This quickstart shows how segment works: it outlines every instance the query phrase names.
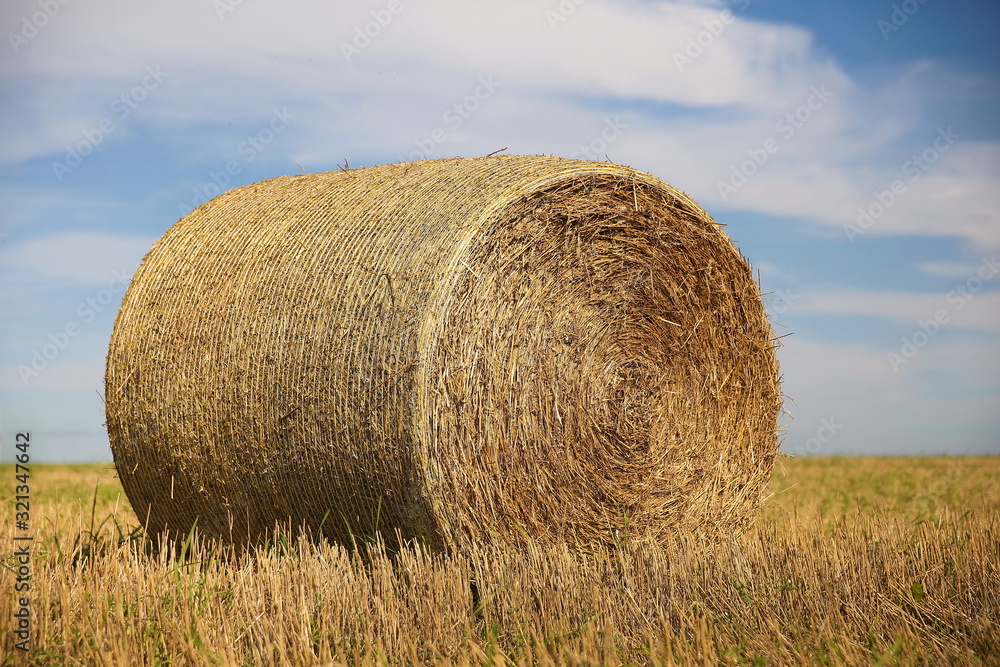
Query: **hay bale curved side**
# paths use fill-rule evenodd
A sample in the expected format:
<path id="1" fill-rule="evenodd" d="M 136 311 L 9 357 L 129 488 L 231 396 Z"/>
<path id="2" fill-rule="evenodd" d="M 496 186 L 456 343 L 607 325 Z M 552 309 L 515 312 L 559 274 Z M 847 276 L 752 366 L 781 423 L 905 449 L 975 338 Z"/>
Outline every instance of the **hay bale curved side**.
<path id="1" fill-rule="evenodd" d="M 359 534 L 421 539 L 436 547 L 525 539 L 603 542 L 626 528 L 635 539 L 660 541 L 678 527 L 742 523 L 754 515 L 777 448 L 776 423 L 780 397 L 770 328 L 748 266 L 720 228 L 694 202 L 653 177 L 616 165 L 529 155 L 419 162 L 275 179 L 230 191 L 194 211 L 169 230 L 144 260 L 123 302 L 111 341 L 106 378 L 108 428 L 121 481 L 140 520 L 153 532 L 184 532 L 197 520 L 201 532 L 238 543 L 258 539 L 280 521 L 292 521 L 344 542 Z"/>

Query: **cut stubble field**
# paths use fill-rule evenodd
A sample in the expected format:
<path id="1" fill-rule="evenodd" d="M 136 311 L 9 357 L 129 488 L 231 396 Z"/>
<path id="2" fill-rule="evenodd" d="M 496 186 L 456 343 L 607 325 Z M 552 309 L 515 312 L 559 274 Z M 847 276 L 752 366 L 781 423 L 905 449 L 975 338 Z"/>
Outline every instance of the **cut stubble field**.
<path id="1" fill-rule="evenodd" d="M 354 551 L 281 532 L 252 553 L 233 554 L 214 544 L 200 544 L 196 536 L 181 536 L 174 549 L 151 549 L 110 466 L 31 465 L 31 591 L 15 593 L 19 564 L 9 555 L 0 574 L 0 652 L 4 664 L 210 665 L 411 664 L 975 665 L 1000 665 L 1000 457 L 972 458 L 783 458 L 776 465 L 769 496 L 755 525 L 736 535 L 681 535 L 667 548 L 636 543 L 623 534 L 616 549 L 584 554 L 561 548 L 481 549 L 466 555 L 439 555 L 412 545 L 393 555 L 363 539 Z M 7 555 L 15 550 L 15 470 L 8 464 L 0 468 L 5 512 L 0 533 Z M 31 631 L 28 652 L 15 649 L 19 599 L 29 598 Z"/>

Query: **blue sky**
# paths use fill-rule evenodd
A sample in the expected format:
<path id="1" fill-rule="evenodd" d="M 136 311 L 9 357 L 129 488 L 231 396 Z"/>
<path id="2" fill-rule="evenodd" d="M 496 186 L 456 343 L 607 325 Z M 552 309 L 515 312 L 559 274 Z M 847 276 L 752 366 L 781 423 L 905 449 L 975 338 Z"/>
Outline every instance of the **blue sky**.
<path id="1" fill-rule="evenodd" d="M 987 2 L 877 2 L 807 3 L 790 1 L 676 2 L 573 0 L 447 3 L 398 1 L 268 3 L 261 0 L 181 0 L 169 3 L 5 1 L 2 11 L 0 189 L 0 426 L 7 461 L 16 431 L 32 430 L 36 460 L 110 460 L 101 404 L 103 363 L 113 319 L 128 279 L 154 241 L 187 210 L 221 190 L 279 175 L 376 164 L 418 157 L 474 156 L 496 151 L 607 158 L 654 174 L 696 198 L 727 230 L 759 272 L 777 332 L 787 400 L 784 449 L 793 454 L 1000 453 L 1000 74 L 1000 6 Z"/>

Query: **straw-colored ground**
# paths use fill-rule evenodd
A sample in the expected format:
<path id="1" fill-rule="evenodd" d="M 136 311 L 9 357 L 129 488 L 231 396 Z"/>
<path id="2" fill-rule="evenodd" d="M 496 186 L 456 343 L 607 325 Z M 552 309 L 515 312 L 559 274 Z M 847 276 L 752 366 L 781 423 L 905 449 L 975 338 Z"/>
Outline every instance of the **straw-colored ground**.
<path id="1" fill-rule="evenodd" d="M 621 547 L 602 557 L 577 557 L 561 551 L 482 553 L 472 560 L 444 559 L 407 550 L 394 559 L 366 548 L 354 556 L 337 547 L 289 543 L 279 537 L 264 553 L 227 562 L 209 549 L 188 551 L 184 560 L 145 556 L 132 514 L 110 466 L 32 466 L 30 475 L 32 546 L 30 593 L 15 593 L 17 560 L 7 557 L 0 581 L 0 652 L 4 664 L 208 665 L 423 663 L 482 664 L 680 664 L 721 665 L 1000 664 L 1000 458 L 782 460 L 776 469 L 771 497 L 755 529 L 721 544 L 686 538 L 667 551 L 632 548 L 623 535 Z M 0 535 L 8 554 L 15 548 L 14 468 L 0 465 L 4 513 Z M 30 598 L 30 652 L 14 649 L 18 596 Z"/>

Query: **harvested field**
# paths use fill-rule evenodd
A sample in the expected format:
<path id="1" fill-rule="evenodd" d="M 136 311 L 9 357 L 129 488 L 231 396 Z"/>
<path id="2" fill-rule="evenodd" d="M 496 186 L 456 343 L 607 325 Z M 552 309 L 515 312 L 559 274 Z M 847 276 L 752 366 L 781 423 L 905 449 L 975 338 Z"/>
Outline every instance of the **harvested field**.
<path id="1" fill-rule="evenodd" d="M 353 553 L 338 545 L 301 542 L 280 536 L 259 552 L 227 557 L 221 546 L 187 545 L 183 559 L 151 554 L 110 466 L 33 466 L 31 476 L 35 532 L 31 588 L 32 632 L 30 653 L 12 654 L 14 558 L 7 558 L 0 580 L 0 632 L 6 664 L 368 665 L 377 664 L 951 665 L 997 665 L 1000 643 L 1000 458 L 836 459 L 779 460 L 759 523 L 724 542 L 687 538 L 665 548 L 622 539 L 616 548 L 582 557 L 555 547 L 479 551 L 462 558 L 407 548 L 393 557 L 365 546 Z M 0 465 L 4 506 L 12 510 L 14 468 Z M 3 521 L 2 540 L 13 545 L 13 521 Z"/>

